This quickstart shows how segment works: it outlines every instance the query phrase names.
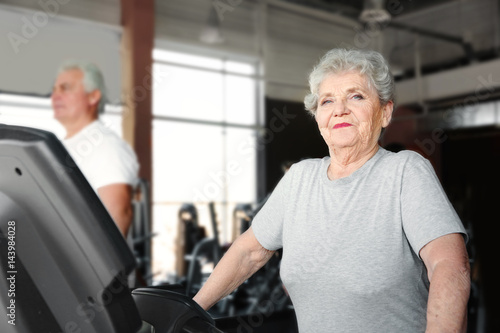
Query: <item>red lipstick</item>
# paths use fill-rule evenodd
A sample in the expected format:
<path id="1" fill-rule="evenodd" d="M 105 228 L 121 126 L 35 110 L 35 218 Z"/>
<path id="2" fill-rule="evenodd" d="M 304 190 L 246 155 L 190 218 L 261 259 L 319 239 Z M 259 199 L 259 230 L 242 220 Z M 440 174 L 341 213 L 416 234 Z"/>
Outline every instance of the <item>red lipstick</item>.
<path id="1" fill-rule="evenodd" d="M 335 125 L 333 128 L 334 129 L 336 129 L 346 127 L 352 126 L 351 124 L 344 122 L 345 123 L 340 123 Z"/>

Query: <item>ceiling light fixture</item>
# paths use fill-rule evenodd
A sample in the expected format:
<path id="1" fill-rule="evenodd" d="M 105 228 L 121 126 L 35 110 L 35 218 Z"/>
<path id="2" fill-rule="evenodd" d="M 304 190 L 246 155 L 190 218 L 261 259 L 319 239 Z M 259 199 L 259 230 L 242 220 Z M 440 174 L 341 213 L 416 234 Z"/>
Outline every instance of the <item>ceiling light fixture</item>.
<path id="1" fill-rule="evenodd" d="M 205 43 L 210 44 L 218 44 L 223 42 L 224 38 L 222 34 L 220 20 L 214 7 L 212 5 L 210 11 L 206 25 L 202 29 L 200 35 L 200 40 Z"/>
<path id="2" fill-rule="evenodd" d="M 390 13 L 386 10 L 384 6 L 385 2 L 384 0 L 365 0 L 364 3 L 363 9 L 359 17 L 359 20 L 364 23 L 381 23 L 390 21 L 391 17 Z"/>

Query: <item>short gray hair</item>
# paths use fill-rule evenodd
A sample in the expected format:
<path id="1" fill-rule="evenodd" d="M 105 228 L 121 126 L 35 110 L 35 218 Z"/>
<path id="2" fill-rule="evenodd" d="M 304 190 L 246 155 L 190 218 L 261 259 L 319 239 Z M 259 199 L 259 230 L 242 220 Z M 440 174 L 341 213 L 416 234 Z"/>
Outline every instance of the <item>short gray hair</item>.
<path id="1" fill-rule="evenodd" d="M 99 68 L 93 63 L 82 60 L 71 59 L 62 63 L 57 72 L 58 75 L 64 71 L 73 70 L 80 70 L 83 74 L 83 84 L 86 92 L 91 92 L 98 89 L 101 93 L 101 97 L 99 101 L 98 108 L 98 113 L 101 114 L 104 112 L 106 101 L 107 103 L 107 93 L 103 75 Z"/>
<path id="2" fill-rule="evenodd" d="M 385 105 L 389 102 L 395 100 L 394 91 L 394 80 L 389 68 L 388 63 L 380 53 L 373 51 L 360 50 L 352 49 L 348 50 L 339 48 L 328 51 L 310 73 L 309 78 L 310 93 L 304 98 L 305 109 L 315 116 L 318 104 L 319 92 L 319 87 L 325 77 L 330 74 L 337 74 L 345 72 L 354 71 L 366 76 L 369 82 L 377 91 L 381 105 Z"/>

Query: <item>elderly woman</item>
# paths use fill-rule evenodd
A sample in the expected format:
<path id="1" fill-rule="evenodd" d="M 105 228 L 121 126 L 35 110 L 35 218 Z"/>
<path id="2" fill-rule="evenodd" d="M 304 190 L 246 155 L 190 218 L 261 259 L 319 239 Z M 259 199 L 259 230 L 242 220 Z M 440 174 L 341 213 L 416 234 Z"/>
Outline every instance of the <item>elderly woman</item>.
<path id="1" fill-rule="evenodd" d="M 418 154 L 410 151 L 394 153 L 385 150 L 377 144 L 381 130 L 389 124 L 394 106 L 394 83 L 386 62 L 379 53 L 354 50 L 335 49 L 328 52 L 310 74 L 311 93 L 305 99 L 306 108 L 314 115 L 321 133 L 329 149 L 329 158 L 305 160 L 294 165 L 282 179 L 265 205 L 255 218 L 250 229 L 238 238 L 220 262 L 204 286 L 194 298 L 206 310 L 233 290 L 266 263 L 276 249 L 283 248 L 281 276 L 294 305 L 300 332 L 395 332 L 465 332 L 467 303 L 469 295 L 469 266 L 465 243 L 466 235 L 463 226 L 447 198 L 429 162 Z"/>

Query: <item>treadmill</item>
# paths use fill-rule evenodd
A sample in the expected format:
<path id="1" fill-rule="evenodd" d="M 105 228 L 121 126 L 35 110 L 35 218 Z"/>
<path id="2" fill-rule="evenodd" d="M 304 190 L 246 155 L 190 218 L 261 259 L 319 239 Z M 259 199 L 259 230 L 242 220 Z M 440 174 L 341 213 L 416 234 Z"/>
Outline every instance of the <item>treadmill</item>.
<path id="1" fill-rule="evenodd" d="M 0 124 L 0 333 L 135 333 L 220 332 L 210 315 L 191 299 L 184 295 L 168 288 L 146 287 L 131 291 L 128 286 L 128 275 L 134 270 L 136 263 L 132 252 L 105 208 L 62 144 L 52 133 L 38 129 Z"/>

